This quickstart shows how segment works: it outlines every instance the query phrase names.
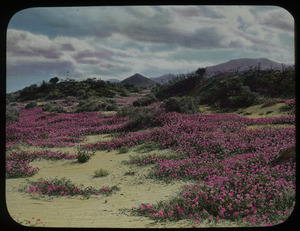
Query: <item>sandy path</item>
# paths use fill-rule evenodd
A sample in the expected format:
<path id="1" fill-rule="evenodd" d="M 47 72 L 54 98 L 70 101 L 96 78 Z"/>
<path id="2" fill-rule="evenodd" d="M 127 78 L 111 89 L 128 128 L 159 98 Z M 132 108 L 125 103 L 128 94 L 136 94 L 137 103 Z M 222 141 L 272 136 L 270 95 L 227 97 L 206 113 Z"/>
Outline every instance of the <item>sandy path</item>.
<path id="1" fill-rule="evenodd" d="M 6 197 L 7 207 L 10 214 L 15 220 L 21 221 L 30 219 L 33 217 L 40 218 L 46 227 L 92 227 L 131 228 L 138 227 L 142 228 L 149 227 L 191 227 L 191 223 L 184 221 L 168 223 L 155 223 L 154 221 L 144 217 L 132 216 L 127 212 L 122 211 L 123 208 L 129 209 L 133 206 L 139 206 L 140 203 L 152 203 L 169 198 L 179 192 L 182 186 L 186 185 L 189 183 L 179 181 L 168 183 L 146 178 L 150 167 L 138 167 L 122 164 L 121 160 L 128 160 L 129 155 L 144 155 L 131 152 L 120 154 L 116 151 L 97 151 L 95 155 L 86 163 L 80 164 L 73 160 L 45 161 L 35 161 L 30 164 L 33 166 L 37 166 L 41 169 L 37 174 L 29 178 L 13 179 L 6 180 Z M 47 197 L 39 198 L 30 196 L 26 193 L 18 192 L 20 185 L 25 185 L 26 179 L 35 180 L 41 177 L 45 178 L 64 177 L 79 185 L 100 187 L 117 185 L 121 190 L 107 197 L 103 196 L 93 197 L 87 199 L 79 197 L 59 198 L 51 198 Z M 100 178 L 93 178 L 94 171 L 100 168 L 106 169 L 110 175 Z M 129 171 L 134 171 L 135 175 L 123 175 Z"/>

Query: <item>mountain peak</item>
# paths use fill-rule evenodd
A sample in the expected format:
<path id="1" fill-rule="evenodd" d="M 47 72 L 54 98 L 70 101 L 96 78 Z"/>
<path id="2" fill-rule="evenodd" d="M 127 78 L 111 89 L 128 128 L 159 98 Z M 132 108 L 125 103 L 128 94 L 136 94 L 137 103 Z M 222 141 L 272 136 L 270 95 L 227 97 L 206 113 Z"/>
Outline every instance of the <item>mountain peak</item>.
<path id="1" fill-rule="evenodd" d="M 155 82 L 152 80 L 138 73 L 135 73 L 135 74 L 127 78 L 120 82 L 123 84 L 131 84 L 135 86 L 142 87 L 146 87 L 150 86 L 155 85 Z"/>

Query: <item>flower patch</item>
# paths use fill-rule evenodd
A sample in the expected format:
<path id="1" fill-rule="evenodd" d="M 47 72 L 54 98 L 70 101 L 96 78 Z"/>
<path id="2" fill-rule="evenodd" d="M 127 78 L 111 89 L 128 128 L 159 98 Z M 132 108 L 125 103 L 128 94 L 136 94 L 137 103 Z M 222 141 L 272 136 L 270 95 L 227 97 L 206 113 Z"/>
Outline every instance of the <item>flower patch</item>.
<path id="1" fill-rule="evenodd" d="M 57 179 L 59 178 L 56 178 L 52 179 L 39 179 L 38 181 L 34 182 L 30 182 L 30 185 L 26 188 L 26 192 L 27 192 L 32 195 L 35 194 L 40 194 L 50 196 L 63 196 L 61 197 L 70 196 L 75 196 L 80 195 L 88 197 L 88 196 L 93 195 L 104 195 L 108 196 L 108 195 L 112 194 L 113 191 L 115 191 L 119 190 L 117 186 L 109 187 L 103 187 L 99 189 L 90 186 L 85 188 L 84 189 L 82 185 L 78 186 L 74 184 L 69 180 L 65 178 Z"/>

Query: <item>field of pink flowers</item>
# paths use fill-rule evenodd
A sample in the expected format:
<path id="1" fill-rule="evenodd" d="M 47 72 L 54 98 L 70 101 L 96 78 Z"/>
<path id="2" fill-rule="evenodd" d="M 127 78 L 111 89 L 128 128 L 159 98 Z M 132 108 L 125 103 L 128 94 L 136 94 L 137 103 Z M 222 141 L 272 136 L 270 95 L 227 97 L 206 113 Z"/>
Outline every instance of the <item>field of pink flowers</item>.
<path id="1" fill-rule="evenodd" d="M 157 118 L 162 125 L 151 129 L 134 132 L 127 132 L 122 129 L 130 122 L 129 118 L 115 115 L 96 112 L 70 113 L 56 113 L 43 111 L 41 107 L 37 107 L 30 109 L 19 109 L 19 121 L 11 123 L 6 126 L 6 148 L 10 153 L 6 158 L 6 178 L 29 177 L 35 174 L 40 169 L 28 165 L 32 161 L 38 159 L 77 159 L 76 154 L 57 152 L 47 150 L 30 152 L 12 152 L 11 150 L 21 144 L 25 144 L 40 147 L 57 147 L 74 146 L 85 141 L 87 135 L 94 135 L 106 133 L 114 133 L 116 137 L 108 141 L 81 144 L 80 148 L 90 150 L 110 150 L 134 146 L 148 142 L 155 142 L 158 148 L 165 149 L 170 148 L 177 154 L 170 157 L 166 156 L 148 156 L 144 158 L 131 158 L 130 163 L 138 166 L 153 165 L 152 171 L 148 176 L 160 180 L 194 180 L 195 184 L 187 185 L 178 196 L 155 204 L 151 204 L 146 202 L 132 208 L 132 213 L 145 216 L 160 221 L 170 220 L 191 219 L 194 227 L 203 220 L 214 222 L 225 220 L 240 222 L 242 226 L 247 225 L 259 226 L 276 224 L 285 221 L 293 210 L 295 202 L 295 162 L 289 160 L 279 165 L 272 166 L 271 162 L 278 157 L 280 151 L 295 144 L 295 115 L 265 118 L 247 118 L 234 114 L 185 114 L 173 112 L 160 114 Z M 76 189 L 83 191 L 75 186 L 69 187 L 61 185 L 56 185 L 52 182 L 40 181 L 26 189 L 30 193 L 42 192 L 51 193 L 76 194 Z M 246 127 L 260 124 L 284 124 L 289 126 L 251 130 Z M 120 98 L 118 103 L 125 107 L 124 102 Z M 154 107 L 159 107 L 160 103 L 155 103 Z M 103 192 L 98 190 L 91 189 L 99 193 Z"/>
<path id="2" fill-rule="evenodd" d="M 289 116 L 270 118 L 246 118 L 233 114 L 191 114 L 169 113 L 159 116 L 163 126 L 151 130 L 128 133 L 110 141 L 84 145 L 89 149 L 115 149 L 127 146 L 132 146 L 150 141 L 158 143 L 162 149 L 171 148 L 181 156 L 177 158 L 152 157 L 131 159 L 131 163 L 141 166 L 154 163 L 152 177 L 164 180 L 168 179 L 179 180 L 190 179 L 195 180 L 195 185 L 189 185 L 177 198 L 154 205 L 145 203 L 133 209 L 133 213 L 148 216 L 157 220 L 174 220 L 190 218 L 194 220 L 194 225 L 206 218 L 216 222 L 222 219 L 233 221 L 245 222 L 249 225 L 271 225 L 282 222 L 291 214 L 295 201 L 295 163 L 291 160 L 280 165 L 272 166 L 271 162 L 277 157 L 280 151 L 295 144 L 295 127 L 259 129 L 255 130 L 248 130 L 246 126 L 256 124 L 281 124 L 294 125 L 296 116 Z"/>
<path id="3" fill-rule="evenodd" d="M 31 109 L 21 109 L 19 112 L 19 122 L 12 123 L 6 126 L 6 148 L 9 149 L 16 146 L 20 143 L 24 143 L 36 146 L 45 147 L 56 147 L 73 146 L 77 143 L 85 140 L 85 136 L 90 135 L 115 132 L 118 131 L 130 121 L 127 118 L 121 117 L 111 114 L 101 114 L 97 112 L 69 113 L 56 113 L 43 111 L 41 107 L 36 107 Z"/>

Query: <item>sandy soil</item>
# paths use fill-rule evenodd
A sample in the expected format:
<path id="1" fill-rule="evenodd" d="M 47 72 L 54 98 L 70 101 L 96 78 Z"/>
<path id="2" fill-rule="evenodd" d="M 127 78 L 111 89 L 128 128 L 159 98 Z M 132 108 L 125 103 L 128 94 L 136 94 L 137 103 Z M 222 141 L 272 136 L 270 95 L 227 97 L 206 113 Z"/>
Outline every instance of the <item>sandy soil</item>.
<path id="1" fill-rule="evenodd" d="M 182 186 L 189 184 L 189 182 L 177 181 L 166 183 L 161 181 L 150 179 L 146 177 L 151 167 L 137 167 L 120 163 L 124 160 L 128 160 L 129 155 L 144 155 L 148 153 L 143 154 L 130 151 L 124 154 L 119 154 L 118 151 L 97 151 L 88 162 L 81 164 L 76 162 L 76 160 L 65 160 L 53 161 L 45 160 L 32 162 L 31 166 L 37 166 L 41 169 L 37 174 L 29 178 L 11 179 L 7 179 L 6 184 L 6 199 L 8 211 L 13 219 L 20 222 L 25 220 L 29 220 L 33 217 L 40 218 L 43 223 L 46 227 L 90 227 L 113 228 L 122 228 L 179 227 L 191 227 L 190 221 L 184 221 L 168 223 L 157 223 L 147 218 L 138 216 L 132 216 L 129 212 L 122 209 L 131 209 L 132 206 L 138 206 L 142 203 L 154 203 L 171 197 L 179 192 Z M 27 183 L 26 179 L 36 180 L 42 177 L 45 178 L 64 177 L 79 185 L 100 187 L 117 185 L 121 190 L 109 196 L 93 196 L 88 199 L 81 197 L 66 197 L 62 198 L 43 196 L 31 196 L 24 192 L 19 192 L 18 189 Z M 109 173 L 106 177 L 94 178 L 94 171 L 100 168 L 106 169 Z M 55 150 L 74 152 L 74 148 L 56 148 Z M 93 136 L 88 138 L 89 142 L 100 137 Z M 135 175 L 124 175 L 127 171 L 135 172 Z M 164 152 L 168 152 L 168 149 L 163 151 L 153 151 L 153 153 Z"/>

